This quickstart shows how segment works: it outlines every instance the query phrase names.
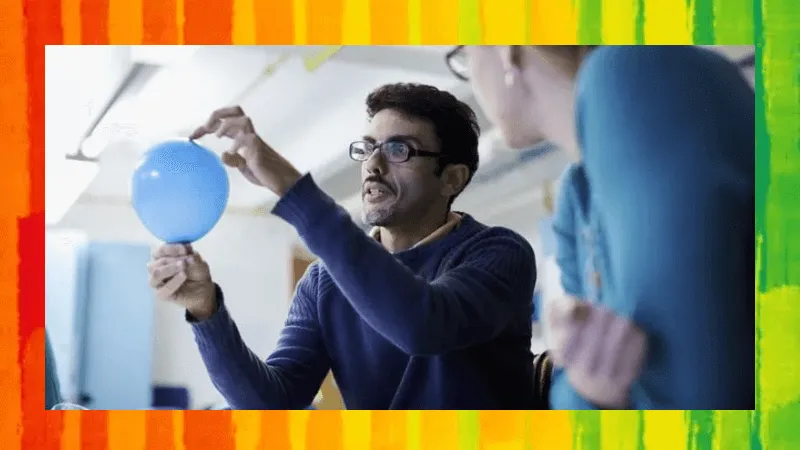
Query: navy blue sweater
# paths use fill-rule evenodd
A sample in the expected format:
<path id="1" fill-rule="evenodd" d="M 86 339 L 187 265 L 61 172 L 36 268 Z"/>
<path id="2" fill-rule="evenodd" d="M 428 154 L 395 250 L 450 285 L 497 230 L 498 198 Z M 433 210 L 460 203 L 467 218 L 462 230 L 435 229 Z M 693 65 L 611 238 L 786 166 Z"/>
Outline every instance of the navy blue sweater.
<path id="1" fill-rule="evenodd" d="M 308 247 L 322 261 L 311 265 L 298 285 L 277 347 L 264 363 L 247 347 L 229 314 L 218 288 L 219 309 L 210 319 L 192 324 L 200 352 L 215 386 L 234 409 L 300 409 L 310 404 L 328 371 L 332 370 L 347 409 L 528 409 L 533 402 L 531 338 L 532 299 L 535 280 L 534 252 L 520 235 L 504 228 L 486 227 L 466 214 L 457 228 L 439 239 L 392 255 L 351 221 L 349 214 L 318 188 L 307 174 L 280 201 L 272 212 L 294 226 Z"/>

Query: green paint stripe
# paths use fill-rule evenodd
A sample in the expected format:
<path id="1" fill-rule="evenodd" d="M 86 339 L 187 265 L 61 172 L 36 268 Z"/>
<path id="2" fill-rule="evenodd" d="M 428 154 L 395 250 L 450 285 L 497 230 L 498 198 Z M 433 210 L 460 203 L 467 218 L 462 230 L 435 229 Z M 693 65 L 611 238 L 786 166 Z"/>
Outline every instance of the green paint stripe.
<path id="1" fill-rule="evenodd" d="M 459 43 L 467 45 L 480 45 L 482 41 L 482 26 L 480 0 L 460 0 L 458 10 L 458 25 Z"/>
<path id="2" fill-rule="evenodd" d="M 704 411 L 687 411 L 686 416 L 688 428 L 686 450 L 712 450 L 714 435 L 714 411 Z"/>
<path id="3" fill-rule="evenodd" d="M 753 43 L 753 38 L 754 26 L 753 22 L 754 6 L 754 0 L 713 0 L 714 30 L 714 43 L 719 44 L 736 45 L 749 44 Z"/>
<path id="4" fill-rule="evenodd" d="M 480 427 L 479 416 L 479 411 L 458 411 L 459 429 L 459 450 L 479 450 Z"/>
<path id="5" fill-rule="evenodd" d="M 644 30 L 645 22 L 645 0 L 637 0 L 636 5 L 635 42 L 637 45 L 641 45 L 645 44 Z"/>
<path id="6" fill-rule="evenodd" d="M 637 411 L 637 415 L 638 427 L 636 439 L 636 450 L 645 450 L 645 443 L 644 439 L 645 433 L 645 428 L 644 411 Z"/>
<path id="7" fill-rule="evenodd" d="M 581 0 L 577 3 L 578 13 L 578 29 L 577 38 L 579 44 L 596 45 L 602 44 L 602 0 Z"/>
<path id="8" fill-rule="evenodd" d="M 595 450 L 601 448 L 601 411 L 593 410 L 595 411 L 571 411 L 570 415 L 573 426 L 573 450 Z"/>
<path id="9" fill-rule="evenodd" d="M 693 11 L 694 16 L 693 27 L 693 40 L 696 45 L 710 45 L 714 43 L 714 0 L 695 0 Z"/>

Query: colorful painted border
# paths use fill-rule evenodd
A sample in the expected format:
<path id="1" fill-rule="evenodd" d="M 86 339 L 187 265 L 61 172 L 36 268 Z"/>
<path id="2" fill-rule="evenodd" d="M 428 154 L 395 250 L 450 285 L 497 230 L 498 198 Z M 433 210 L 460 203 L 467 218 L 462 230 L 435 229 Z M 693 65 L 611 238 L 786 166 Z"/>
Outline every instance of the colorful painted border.
<path id="1" fill-rule="evenodd" d="M 0 406 L 0 440 L 3 449 L 274 449 L 359 448 L 516 449 L 665 449 L 800 448 L 800 357 L 800 287 L 800 240 L 796 231 L 800 185 L 800 45 L 787 37 L 800 34 L 795 0 L 571 0 L 270 0 L 0 0 L 0 139 L 4 156 L 0 210 L 0 319 Z M 630 43 L 757 44 L 757 206 L 758 410 L 754 412 L 695 411 L 653 412 L 435 412 L 305 411 L 293 412 L 43 411 L 44 313 L 44 46 L 50 44 L 177 44 L 391 44 Z"/>

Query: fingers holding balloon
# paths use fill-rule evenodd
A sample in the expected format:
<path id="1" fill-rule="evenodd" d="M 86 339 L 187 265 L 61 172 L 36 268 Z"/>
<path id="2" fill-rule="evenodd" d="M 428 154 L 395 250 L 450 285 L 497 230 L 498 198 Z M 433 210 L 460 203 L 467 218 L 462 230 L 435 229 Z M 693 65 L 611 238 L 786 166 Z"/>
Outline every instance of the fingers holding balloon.
<path id="1" fill-rule="evenodd" d="M 193 281 L 205 281 L 210 280 L 210 269 L 208 264 L 202 258 L 199 254 L 194 254 L 186 257 L 184 267 L 188 280 Z"/>
<path id="2" fill-rule="evenodd" d="M 153 260 L 157 260 L 163 258 L 172 258 L 185 256 L 193 253 L 193 247 L 189 244 L 164 244 L 153 250 L 152 255 Z"/>
<path id="3" fill-rule="evenodd" d="M 183 259 L 173 259 L 169 260 L 165 259 L 154 262 L 149 265 L 148 264 L 149 284 L 151 288 L 159 288 L 165 284 L 172 278 L 174 277 L 184 270 L 185 262 Z"/>
<path id="4" fill-rule="evenodd" d="M 176 294 L 188 279 L 186 272 L 182 268 L 179 272 L 159 286 L 155 288 L 157 297 L 163 300 L 169 300 L 174 299 Z"/>

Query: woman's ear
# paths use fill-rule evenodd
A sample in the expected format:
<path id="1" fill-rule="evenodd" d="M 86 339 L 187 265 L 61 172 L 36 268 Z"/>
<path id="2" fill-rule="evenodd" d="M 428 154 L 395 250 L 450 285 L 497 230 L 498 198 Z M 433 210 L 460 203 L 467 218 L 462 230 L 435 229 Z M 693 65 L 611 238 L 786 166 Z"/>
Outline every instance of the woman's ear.
<path id="1" fill-rule="evenodd" d="M 522 47 L 517 45 L 515 46 L 502 46 L 499 48 L 501 61 L 504 73 L 506 85 L 510 87 L 518 81 L 521 73 Z"/>

